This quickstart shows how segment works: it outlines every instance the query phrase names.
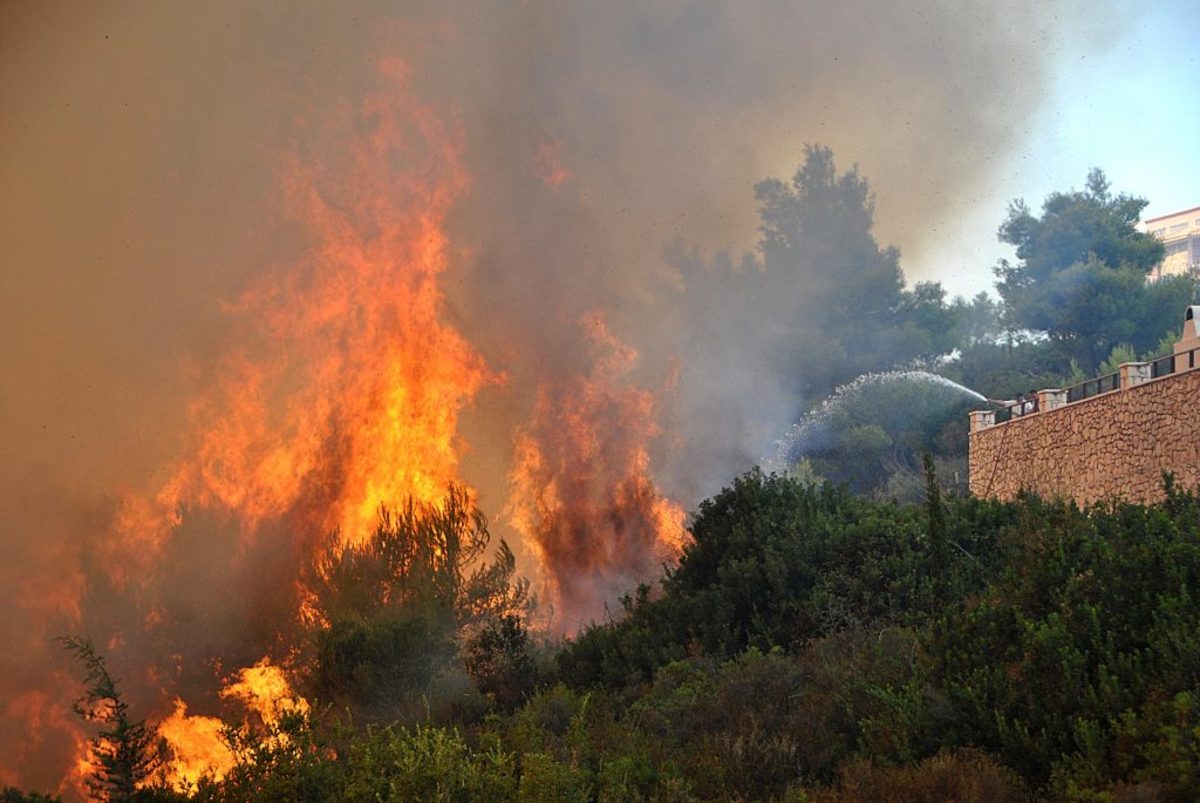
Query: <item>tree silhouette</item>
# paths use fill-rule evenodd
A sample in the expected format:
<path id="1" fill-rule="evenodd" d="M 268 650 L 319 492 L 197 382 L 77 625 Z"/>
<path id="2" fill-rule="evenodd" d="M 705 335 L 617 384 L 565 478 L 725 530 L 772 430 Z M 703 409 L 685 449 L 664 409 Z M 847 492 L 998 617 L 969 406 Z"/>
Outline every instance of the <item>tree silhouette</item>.
<path id="1" fill-rule="evenodd" d="M 144 720 L 131 720 L 128 708 L 117 687 L 117 681 L 108 671 L 102 656 L 97 653 L 90 638 L 62 637 L 63 646 L 83 663 L 86 670 L 86 692 L 74 705 L 75 712 L 88 721 L 101 723 L 101 730 L 89 743 L 93 771 L 87 782 L 88 789 L 94 798 L 104 801 L 128 801 L 136 798 L 140 787 L 153 778 L 162 763 L 163 745 L 147 727 Z"/>

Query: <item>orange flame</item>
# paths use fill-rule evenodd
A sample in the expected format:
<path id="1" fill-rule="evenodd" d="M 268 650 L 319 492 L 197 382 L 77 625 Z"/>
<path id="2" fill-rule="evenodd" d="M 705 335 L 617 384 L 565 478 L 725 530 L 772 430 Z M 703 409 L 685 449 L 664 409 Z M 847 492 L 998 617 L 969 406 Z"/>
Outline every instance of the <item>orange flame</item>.
<path id="1" fill-rule="evenodd" d="M 229 309 L 232 346 L 216 364 L 211 385 L 190 407 L 192 434 L 181 459 L 156 493 L 125 496 L 107 564 L 116 584 L 151 576 L 185 504 L 229 513 L 247 546 L 273 521 L 283 521 L 305 559 L 319 566 L 325 535 L 337 529 L 343 547 L 371 537 L 380 507 L 409 500 L 436 505 L 457 477 L 465 445 L 458 434 L 459 418 L 486 384 L 504 381 L 459 332 L 444 322 L 442 275 L 454 255 L 444 229 L 450 209 L 469 183 L 460 158 L 462 132 L 411 96 L 403 64 L 383 64 L 388 90 L 367 100 L 360 111 L 373 130 L 330 162 L 291 160 L 285 194 L 313 241 L 306 257 L 253 283 Z M 662 495 L 651 480 L 649 444 L 660 435 L 658 392 L 634 385 L 627 376 L 639 355 L 610 333 L 601 314 L 587 315 L 582 324 L 597 353 L 590 370 L 575 377 L 542 381 L 531 420 L 518 431 L 508 513 L 539 561 L 552 598 L 567 617 L 594 617 L 605 600 L 657 572 L 661 562 L 677 554 L 686 536 L 682 510 Z M 235 764 L 217 718 L 193 714 L 179 697 L 158 730 L 173 750 L 167 776 L 178 789 L 190 789 L 205 775 L 221 779 Z M 270 730 L 285 710 L 307 711 L 307 702 L 293 693 L 280 669 L 264 661 L 240 671 L 220 695 L 227 703 L 240 702 Z M 298 621 L 320 625 L 324 613 L 297 576 L 292 587 Z M 556 187 L 568 178 L 555 142 L 537 158 L 547 183 Z M 141 622 L 148 632 L 171 626 L 169 611 L 150 602 Z"/>
<path id="2" fill-rule="evenodd" d="M 268 728 L 278 725 L 280 717 L 288 713 L 307 713 L 310 707 L 308 702 L 294 692 L 286 676 L 280 667 L 271 664 L 269 658 L 264 658 L 251 667 L 243 668 L 238 674 L 239 680 L 226 686 L 221 693 L 221 698 L 238 700 L 251 712 L 257 715 Z"/>
<path id="3" fill-rule="evenodd" d="M 72 746 L 68 755 L 74 756 L 55 790 L 58 795 L 86 796 L 86 779 L 92 768 L 88 741 L 81 722 L 57 696 L 73 686 L 69 679 L 55 675 L 51 684 L 59 687 L 54 694 L 45 690 L 27 690 L 0 703 L 0 721 L 6 725 L 19 722 L 25 727 L 19 747 L 3 756 L 4 762 L 0 767 L 0 787 L 23 786 L 22 772 L 38 762 L 57 739 L 64 739 Z"/>
<path id="4" fill-rule="evenodd" d="M 237 759 L 222 736 L 226 724 L 219 718 L 201 715 L 188 715 L 186 703 L 177 698 L 174 702 L 174 711 L 158 726 L 158 733 L 167 743 L 170 755 L 165 775 L 168 784 L 181 791 L 193 790 L 202 777 L 222 780 L 235 765 Z M 287 735 L 274 730 L 283 715 L 290 713 L 308 713 L 309 702 L 294 692 L 282 669 L 264 658 L 253 666 L 241 669 L 220 693 L 220 698 L 238 702 L 266 728 L 266 740 L 277 745 L 287 742 Z"/>
<path id="5" fill-rule="evenodd" d="M 128 499 L 122 524 L 134 544 L 161 541 L 181 503 L 224 507 L 237 513 L 247 533 L 266 517 L 302 516 L 317 534 L 338 529 L 345 544 L 368 537 L 381 504 L 394 504 L 411 496 L 426 503 L 439 499 L 456 476 L 461 445 L 456 438 L 458 416 L 484 384 L 497 379 L 463 337 L 441 321 L 443 297 L 438 281 L 449 259 L 449 243 L 441 228 L 448 210 L 468 182 L 459 158 L 462 134 L 409 96 L 405 67 L 391 62 L 382 65 L 390 90 L 365 101 L 363 113 L 377 124 L 339 172 L 293 165 L 287 183 L 288 196 L 316 240 L 309 257 L 284 272 L 254 284 L 231 309 L 242 345 L 225 356 L 211 391 L 191 405 L 195 446 L 150 504 Z"/>
<path id="6" fill-rule="evenodd" d="M 457 436 L 458 418 L 484 384 L 500 380 L 459 332 L 442 322 L 444 299 L 438 282 L 451 257 L 443 226 L 447 212 L 468 183 L 460 160 L 461 132 L 410 96 L 405 66 L 391 61 L 381 66 L 388 90 L 365 100 L 361 115 L 375 126 L 346 157 L 346 163 L 308 167 L 293 159 L 285 184 L 287 200 L 305 223 L 314 243 L 304 259 L 253 284 L 229 310 L 237 345 L 220 360 L 211 388 L 191 405 L 192 442 L 188 453 L 154 497 L 125 498 L 119 517 L 119 554 L 111 561 L 114 580 L 125 582 L 138 566 L 151 565 L 185 504 L 231 511 L 247 540 L 265 520 L 284 517 L 315 563 L 325 534 L 336 529 L 344 546 L 371 537 L 381 505 L 395 505 L 409 498 L 428 503 L 439 501 L 456 478 L 463 445 Z M 220 736 L 221 720 L 189 713 L 185 701 L 176 698 L 174 710 L 159 726 L 174 755 L 167 774 L 176 787 L 187 790 L 205 773 L 219 779 L 233 766 L 233 758 Z M 239 701 L 270 729 L 284 710 L 307 711 L 307 702 L 292 693 L 281 671 L 265 661 L 245 669 L 221 693 L 222 700 Z M 296 617 L 311 624 L 323 620 L 310 594 L 298 588 Z M 147 628 L 163 624 L 153 610 L 146 617 Z"/>
<path id="7" fill-rule="evenodd" d="M 225 777 L 235 764 L 235 757 L 221 736 L 225 724 L 219 718 L 200 715 L 188 715 L 186 702 L 176 697 L 173 712 L 158 726 L 158 733 L 167 743 L 170 755 L 165 771 L 165 780 L 173 787 L 184 792 L 192 791 L 198 782 L 206 776 L 218 780 Z"/>
<path id="8" fill-rule="evenodd" d="M 544 568 L 551 591 L 567 620 L 577 622 L 596 614 L 613 593 L 628 590 L 634 584 L 651 576 L 662 562 L 677 555 L 686 537 L 683 511 L 659 493 L 649 475 L 648 443 L 659 434 L 656 393 L 620 383 L 621 378 L 637 360 L 637 352 L 610 333 L 602 315 L 592 312 L 582 322 L 591 341 L 602 350 L 589 375 L 574 378 L 558 387 L 542 386 L 533 420 L 518 433 L 508 512 L 513 523 L 534 548 Z"/>

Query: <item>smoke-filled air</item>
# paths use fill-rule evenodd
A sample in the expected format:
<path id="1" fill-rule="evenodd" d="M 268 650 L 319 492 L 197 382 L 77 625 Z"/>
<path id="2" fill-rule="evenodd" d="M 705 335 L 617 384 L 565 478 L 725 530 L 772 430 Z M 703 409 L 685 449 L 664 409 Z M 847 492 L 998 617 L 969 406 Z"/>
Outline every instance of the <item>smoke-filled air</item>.
<path id="1" fill-rule="evenodd" d="M 94 727 L 74 712 L 89 655 L 102 657 L 125 698 L 170 749 L 160 772 L 179 790 L 235 766 L 219 717 L 234 710 L 265 724 L 319 702 L 401 714 L 433 698 L 428 683 L 407 696 L 384 694 L 388 679 L 340 676 L 341 625 L 418 602 L 454 610 L 448 628 L 402 631 L 433 653 L 518 615 L 536 636 L 561 639 L 617 614 L 621 597 L 657 580 L 689 543 L 688 512 L 730 478 L 777 453 L 779 439 L 837 387 L 868 371 L 917 370 L 944 352 L 950 326 L 923 315 L 947 310 L 940 287 L 901 272 L 937 245 L 934 226 L 993 183 L 1041 107 L 1052 58 L 1108 48 L 1113 32 L 1083 4 L 952 2 L 444 2 L 9 3 L 0 8 L 0 634 L 0 784 L 85 796 Z M 845 276 L 863 277 L 848 297 Z"/>

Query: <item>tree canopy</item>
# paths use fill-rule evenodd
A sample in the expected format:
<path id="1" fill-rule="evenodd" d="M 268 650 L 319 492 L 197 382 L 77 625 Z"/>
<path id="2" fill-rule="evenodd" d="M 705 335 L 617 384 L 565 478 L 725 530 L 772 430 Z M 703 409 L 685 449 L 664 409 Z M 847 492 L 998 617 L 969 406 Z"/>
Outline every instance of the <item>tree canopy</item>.
<path id="1" fill-rule="evenodd" d="M 1185 282 L 1166 280 L 1172 292 L 1162 293 L 1147 285 L 1146 274 L 1164 258 L 1163 244 L 1135 227 L 1148 201 L 1123 194 L 1114 195 L 1102 170 L 1093 168 L 1083 191 L 1053 192 L 1044 202 L 1041 215 L 1036 217 L 1022 200 L 1013 201 L 998 233 L 1001 241 L 1015 246 L 1018 263 L 1000 262 L 996 287 L 1004 303 L 1005 319 L 1009 327 L 1047 335 L 1061 364 L 1074 360 L 1085 373 L 1092 373 L 1117 345 L 1130 343 L 1138 353 L 1154 348 L 1164 335 L 1164 319 L 1175 324 L 1179 309 L 1188 299 L 1180 298 Z M 1165 315 L 1164 304 L 1175 307 L 1175 315 Z"/>
<path id="2" fill-rule="evenodd" d="M 423 504 L 410 499 L 395 512 L 384 509 L 373 537 L 358 545 L 338 550 L 336 532 L 330 538 L 328 559 L 314 569 L 307 581 L 325 618 L 309 633 L 312 657 L 307 690 L 318 697 L 351 708 L 366 720 L 399 719 L 424 713 L 443 687 L 460 684 L 469 673 L 484 693 L 500 694 L 508 704 L 515 704 L 532 681 L 528 660 L 524 618 L 533 604 L 528 581 L 516 575 L 514 554 L 503 540 L 488 560 L 491 537 L 486 518 L 473 504 L 466 489 L 453 484 L 441 504 Z"/>
<path id="3" fill-rule="evenodd" d="M 788 377 L 798 397 L 808 400 L 821 398 L 846 381 L 864 373 L 946 353 L 954 348 L 957 312 L 945 303 L 945 292 L 937 283 L 919 283 L 911 290 L 906 290 L 898 248 L 880 245 L 873 236 L 875 200 L 867 181 L 855 167 L 839 174 L 829 147 L 807 146 L 803 162 L 789 182 L 768 178 L 756 186 L 760 220 L 758 253 L 744 279 L 757 285 L 758 316 L 768 315 L 778 326 L 779 370 Z"/>

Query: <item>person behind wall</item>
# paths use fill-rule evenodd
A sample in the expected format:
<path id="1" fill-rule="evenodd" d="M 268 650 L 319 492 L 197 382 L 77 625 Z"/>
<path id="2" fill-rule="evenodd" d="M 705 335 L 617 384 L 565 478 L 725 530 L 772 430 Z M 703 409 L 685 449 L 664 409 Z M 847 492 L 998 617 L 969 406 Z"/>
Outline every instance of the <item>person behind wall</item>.
<path id="1" fill-rule="evenodd" d="M 1006 400 L 992 399 L 988 398 L 987 401 L 1006 411 L 1011 415 L 1015 415 L 1019 414 L 1020 401 L 1013 399 Z"/>
<path id="2" fill-rule="evenodd" d="M 1026 413 L 1033 413 L 1038 411 L 1038 396 L 1036 390 L 1031 390 L 1026 399 L 1026 404 L 1027 406 Z"/>

